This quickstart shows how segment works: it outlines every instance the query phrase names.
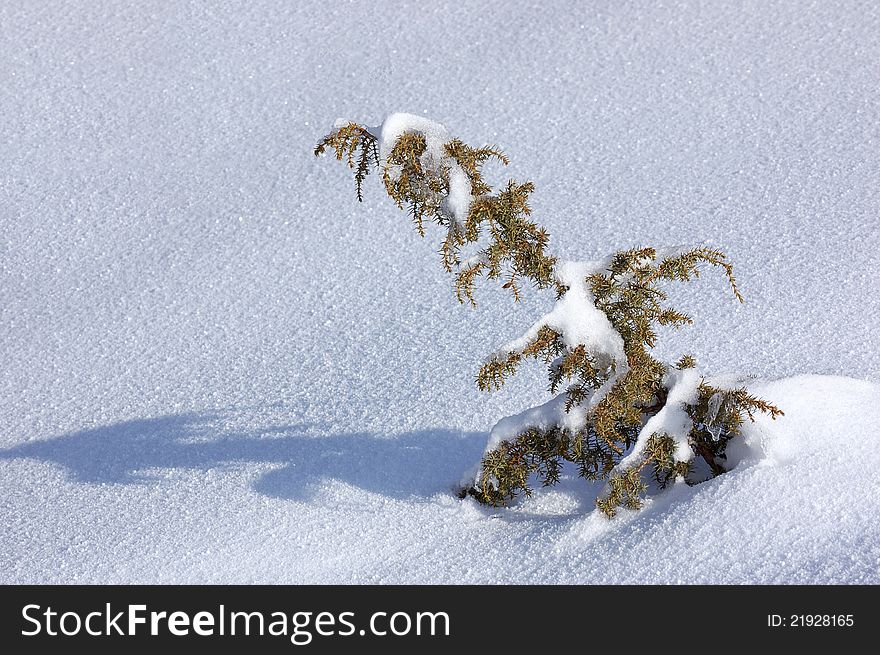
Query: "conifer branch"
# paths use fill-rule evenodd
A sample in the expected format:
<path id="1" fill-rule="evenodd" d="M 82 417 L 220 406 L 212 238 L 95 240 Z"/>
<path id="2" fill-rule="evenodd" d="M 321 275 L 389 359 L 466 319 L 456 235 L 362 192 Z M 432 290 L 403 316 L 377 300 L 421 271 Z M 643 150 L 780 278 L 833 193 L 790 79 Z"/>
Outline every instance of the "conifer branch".
<path id="1" fill-rule="evenodd" d="M 315 146 L 316 156 L 330 149 L 354 171 L 357 199 L 362 200 L 362 183 L 374 168 L 381 168 L 383 187 L 398 207 L 409 214 L 419 235 L 426 236 L 426 224 L 434 223 L 447 231 L 439 249 L 443 268 L 452 275 L 457 301 L 474 305 L 478 278 L 496 280 L 519 301 L 524 280 L 541 289 L 555 287 L 556 305 L 523 336 L 488 358 L 476 375 L 477 386 L 486 392 L 500 388 L 527 358 L 541 360 L 547 365 L 548 389 L 557 396 L 550 403 L 528 411 L 518 430 L 495 439 L 495 430 L 476 477 L 465 493 L 491 505 L 504 505 L 519 494 L 530 495 L 529 477 L 537 476 L 545 486 L 558 482 L 564 461 L 573 464 L 582 478 L 607 481 L 606 493 L 595 501 L 599 510 L 613 517 L 620 507 L 638 509 L 647 490 L 646 475 L 662 488 L 678 477 L 693 483 L 691 457 L 702 457 L 714 476 L 723 473 L 727 442 L 740 435 L 743 422 L 762 412 L 774 419 L 784 414 L 779 408 L 741 388 L 715 388 L 697 376 L 695 358 L 684 354 L 672 368 L 653 357 L 659 326 L 678 328 L 694 323 L 692 317 L 667 305 L 666 282 L 688 282 L 698 278 L 704 265 L 722 269 L 737 301 L 743 302 L 730 262 L 722 251 L 707 246 L 666 252 L 647 246 L 620 251 L 600 263 L 560 262 L 548 252 L 549 234 L 531 219 L 529 200 L 535 185 L 511 180 L 496 190 L 483 178 L 483 165 L 493 159 L 508 166 L 508 158 L 495 146 L 475 148 L 446 135 L 445 128 L 416 116 L 396 115 L 388 119 L 395 129 L 373 131 L 352 122 L 339 126 Z M 691 426 L 685 435 L 651 428 L 663 413 L 684 411 Z M 675 375 L 696 381 L 687 402 L 670 400 L 680 394 Z M 463 259 L 465 248 L 474 253 Z"/>
<path id="2" fill-rule="evenodd" d="M 322 139 L 316 146 L 314 152 L 316 156 L 323 154 L 328 147 L 333 148 L 337 160 L 342 161 L 344 157 L 350 168 L 355 169 L 356 192 L 358 200 L 362 202 L 362 188 L 363 182 L 372 170 L 371 166 L 379 168 L 379 155 L 376 137 L 365 128 L 354 123 L 349 123 L 336 129 Z"/>

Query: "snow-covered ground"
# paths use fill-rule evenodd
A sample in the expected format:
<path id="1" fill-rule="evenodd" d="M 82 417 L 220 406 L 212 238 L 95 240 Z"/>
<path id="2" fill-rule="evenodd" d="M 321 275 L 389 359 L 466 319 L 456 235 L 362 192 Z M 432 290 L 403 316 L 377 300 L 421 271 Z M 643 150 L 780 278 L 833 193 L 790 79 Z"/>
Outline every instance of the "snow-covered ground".
<path id="1" fill-rule="evenodd" d="M 0 426 L 0 582 L 880 582 L 880 338 L 875 318 L 880 312 L 880 8 L 874 2 L 570 3 L 93 2 L 4 0 L 0 5 Z M 500 145 L 513 164 L 488 176 L 534 180 L 533 216 L 550 230 L 554 255 L 588 261 L 620 248 L 714 241 L 731 256 L 747 303 L 734 302 L 720 274 L 674 290 L 673 298 L 698 324 L 665 337 L 659 354 L 669 359 L 690 351 L 710 373 L 754 372 L 753 390 L 785 409 L 785 418 L 750 425 L 735 471 L 697 487 L 679 486 L 611 522 L 590 513 L 595 490 L 574 478 L 506 510 L 491 511 L 455 497 L 452 488 L 480 455 L 496 420 L 548 399 L 539 365 L 495 394 L 480 394 L 472 379 L 485 355 L 525 330 L 550 305 L 546 294 L 530 293 L 518 307 L 492 286 L 478 288 L 478 310 L 459 305 L 437 260 L 436 231 L 421 241 L 372 176 L 358 205 L 348 170 L 310 150 L 339 116 L 374 125 L 398 109 L 438 119 L 468 143 Z"/>

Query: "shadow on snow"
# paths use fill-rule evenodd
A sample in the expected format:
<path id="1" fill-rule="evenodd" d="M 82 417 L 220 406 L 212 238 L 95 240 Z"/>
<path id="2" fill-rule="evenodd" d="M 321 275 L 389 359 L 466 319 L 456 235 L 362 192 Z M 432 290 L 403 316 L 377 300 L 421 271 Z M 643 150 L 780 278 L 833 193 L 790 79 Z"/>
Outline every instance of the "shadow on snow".
<path id="1" fill-rule="evenodd" d="M 323 480 L 334 479 L 393 498 L 426 497 L 436 493 L 452 493 L 465 470 L 480 459 L 486 435 L 439 429 L 431 429 L 390 437 L 367 433 L 354 433 L 322 435 L 311 425 L 271 426 L 250 431 L 223 428 L 223 415 L 181 414 L 141 420 L 134 420 L 69 434 L 52 439 L 26 443 L 0 451 L 0 460 L 32 458 L 61 465 L 77 480 L 86 483 L 139 484 L 156 479 L 151 469 L 228 469 L 253 464 L 266 464 L 275 467 L 263 473 L 253 484 L 255 491 L 269 496 L 301 500 L 308 499 Z"/>

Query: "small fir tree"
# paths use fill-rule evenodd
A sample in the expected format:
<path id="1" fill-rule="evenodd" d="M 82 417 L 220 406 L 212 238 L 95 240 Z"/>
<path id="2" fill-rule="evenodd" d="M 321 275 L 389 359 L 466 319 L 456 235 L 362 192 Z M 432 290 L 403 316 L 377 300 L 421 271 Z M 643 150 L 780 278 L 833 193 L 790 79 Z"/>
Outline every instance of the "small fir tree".
<path id="1" fill-rule="evenodd" d="M 712 477 L 724 473 L 727 444 L 739 435 L 742 424 L 760 411 L 776 419 L 783 411 L 740 387 L 724 388 L 711 385 L 697 372 L 694 358 L 686 355 L 672 367 L 652 357 L 658 326 L 680 327 L 693 322 L 689 316 L 667 305 L 666 282 L 694 280 L 706 266 L 719 268 L 725 275 L 735 297 L 742 302 L 731 265 L 722 251 L 706 247 L 659 250 L 649 247 L 621 251 L 599 262 L 561 262 L 547 252 L 549 234 L 532 220 L 529 199 L 535 185 L 510 181 L 496 192 L 483 178 L 482 167 L 491 158 L 508 165 L 507 157 L 496 147 L 473 148 L 450 136 L 443 126 L 415 115 L 392 114 L 377 129 L 342 121 L 316 145 L 316 156 L 330 150 L 355 171 L 356 196 L 362 201 L 362 184 L 371 171 L 379 169 L 387 194 L 410 215 L 419 234 L 425 236 L 427 221 L 446 229 L 440 250 L 443 267 L 453 275 L 458 301 L 476 305 L 475 286 L 480 276 L 499 281 L 519 301 L 524 283 L 555 291 L 555 304 L 523 335 L 492 354 L 478 371 L 475 382 L 484 391 L 499 389 L 525 359 L 538 359 L 546 363 L 550 391 L 555 395 L 551 401 L 496 423 L 481 462 L 462 490 L 483 503 L 502 506 L 521 493 L 529 495 L 533 476 L 545 486 L 558 482 L 564 461 L 571 462 L 584 479 L 608 481 L 596 504 L 607 516 L 614 516 L 620 507 L 639 509 L 650 479 L 663 488 L 675 479 L 698 482 L 694 460 L 699 457 Z"/>

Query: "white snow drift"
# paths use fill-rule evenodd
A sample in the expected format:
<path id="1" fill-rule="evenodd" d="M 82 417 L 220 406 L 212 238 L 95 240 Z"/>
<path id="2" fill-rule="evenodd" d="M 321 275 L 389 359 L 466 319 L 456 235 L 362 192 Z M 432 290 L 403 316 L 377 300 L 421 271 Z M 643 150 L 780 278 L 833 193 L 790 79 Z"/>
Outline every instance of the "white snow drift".
<path id="1" fill-rule="evenodd" d="M 52 3 L 0 2 L 0 136 L 4 161 L 0 179 L 0 582 L 879 582 L 878 387 L 880 364 L 877 330 L 880 233 L 880 86 L 880 8 L 871 2 L 665 4 L 479 3 L 282 3 L 266 1 L 150 4 L 120 0 Z M 776 423 L 759 416 L 729 460 L 733 471 L 699 486 L 675 485 L 636 515 L 624 511 L 612 523 L 591 512 L 597 490 L 573 477 L 506 510 L 493 512 L 453 496 L 460 475 L 479 458 L 493 423 L 549 399 L 538 366 L 491 395 L 478 393 L 472 379 L 485 355 L 547 311 L 533 292 L 515 306 L 507 294 L 480 287 L 478 310 L 458 306 L 432 242 L 421 241 L 372 176 L 358 206 L 348 172 L 310 154 L 328 122 L 341 115 L 368 124 L 395 108 L 436 117 L 469 144 L 497 144 L 511 157 L 510 167 L 487 167 L 487 180 L 534 180 L 532 208 L 562 260 L 589 261 L 627 247 L 715 241 L 732 258 L 747 303 L 740 307 L 714 275 L 672 291 L 671 303 L 694 317 L 696 326 L 661 336 L 660 359 L 693 353 L 706 371 L 755 373 L 750 389 L 786 411 Z M 449 210 L 459 216 L 469 199 L 463 196 Z"/>

